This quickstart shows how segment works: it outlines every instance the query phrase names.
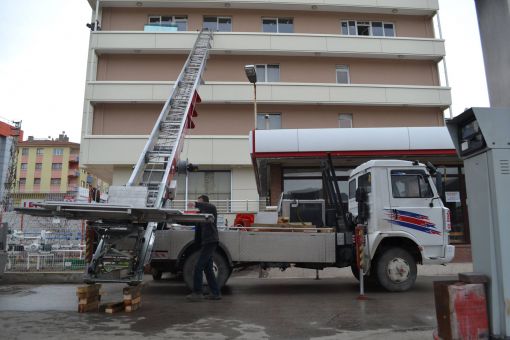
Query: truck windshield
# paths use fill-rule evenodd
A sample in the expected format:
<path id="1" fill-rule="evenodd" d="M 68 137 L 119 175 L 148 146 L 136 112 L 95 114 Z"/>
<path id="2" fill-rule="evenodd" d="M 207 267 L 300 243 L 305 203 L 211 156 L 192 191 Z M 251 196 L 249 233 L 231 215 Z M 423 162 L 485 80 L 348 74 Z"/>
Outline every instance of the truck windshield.
<path id="1" fill-rule="evenodd" d="M 392 190 L 394 198 L 429 198 L 433 197 L 432 189 L 424 172 L 417 170 L 391 170 L 391 176 Z"/>

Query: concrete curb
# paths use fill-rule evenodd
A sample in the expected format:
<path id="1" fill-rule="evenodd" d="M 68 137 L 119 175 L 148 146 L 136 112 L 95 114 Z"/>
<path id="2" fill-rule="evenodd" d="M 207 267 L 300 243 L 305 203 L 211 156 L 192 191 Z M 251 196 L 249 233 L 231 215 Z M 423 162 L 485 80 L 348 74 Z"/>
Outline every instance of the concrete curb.
<path id="1" fill-rule="evenodd" d="M 35 273 L 4 273 L 0 280 L 0 284 L 15 284 L 19 283 L 28 284 L 36 284 L 59 283 L 83 283 L 83 278 L 84 274 L 80 271 L 81 272 L 57 272 Z"/>

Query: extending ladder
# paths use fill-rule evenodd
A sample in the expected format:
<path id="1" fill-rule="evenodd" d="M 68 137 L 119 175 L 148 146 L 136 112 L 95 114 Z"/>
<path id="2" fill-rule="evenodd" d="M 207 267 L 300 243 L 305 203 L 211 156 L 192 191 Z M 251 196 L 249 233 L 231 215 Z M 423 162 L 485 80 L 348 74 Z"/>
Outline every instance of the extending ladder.
<path id="1" fill-rule="evenodd" d="M 148 188 L 146 207 L 159 207 L 163 206 L 166 194 L 170 188 L 168 186 L 172 180 L 175 173 L 186 130 L 193 127 L 192 117 L 196 116 L 195 104 L 201 101 L 196 90 L 202 81 L 201 77 L 204 71 L 212 37 L 212 32 L 202 29 L 197 38 L 195 44 L 180 74 L 173 87 L 172 91 L 163 108 L 143 151 L 140 156 L 137 163 L 127 184 L 129 186 L 143 186 Z"/>
<path id="2" fill-rule="evenodd" d="M 179 166 L 179 158 L 183 145 L 183 140 L 187 130 L 193 127 L 192 117 L 196 116 L 195 105 L 201 101 L 196 89 L 201 83 L 212 39 L 212 32 L 203 29 L 199 34 L 182 70 L 173 87 L 170 95 L 165 103 L 146 144 L 125 187 L 110 187 L 110 198 L 108 203 L 122 205 L 131 198 L 143 198 L 144 204 L 130 204 L 134 206 L 143 205 L 149 215 L 154 210 L 164 211 L 164 202 L 175 186 L 174 178 Z M 102 219 L 89 223 L 101 237 L 91 262 L 87 269 L 85 281 L 90 283 L 95 282 L 125 282 L 129 284 L 137 284 L 142 281 L 144 267 L 150 260 L 154 238 L 154 232 L 158 226 L 158 222 L 128 222 L 117 219 Z"/>

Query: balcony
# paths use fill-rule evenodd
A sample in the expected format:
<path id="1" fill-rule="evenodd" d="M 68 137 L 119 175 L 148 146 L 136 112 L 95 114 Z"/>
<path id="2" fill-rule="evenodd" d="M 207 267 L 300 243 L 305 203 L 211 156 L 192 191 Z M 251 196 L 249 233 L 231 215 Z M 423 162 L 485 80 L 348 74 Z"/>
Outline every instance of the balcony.
<path id="1" fill-rule="evenodd" d="M 187 159 L 192 163 L 200 164 L 223 165 L 251 165 L 247 136 L 188 136 L 185 141 L 184 149 L 181 159 Z M 131 166 L 135 163 L 147 140 L 148 136 L 105 136 L 87 135 L 82 139 L 81 148 L 87 152 L 83 154 L 92 156 L 82 159 L 83 164 L 107 166 L 116 165 L 127 165 Z M 229 149 L 229 153 L 224 151 Z"/>
<path id="2" fill-rule="evenodd" d="M 80 172 L 79 170 L 75 170 L 71 169 L 68 172 L 68 177 L 78 177 L 80 176 Z"/>
<path id="3" fill-rule="evenodd" d="M 437 39 L 389 37 L 368 37 L 314 34 L 279 34 L 257 33 L 215 33 L 210 54 L 267 55 L 309 56 L 381 58 L 424 60 L 440 61 L 445 54 L 444 40 Z M 197 32 L 160 33 L 146 32 L 105 32 L 93 33 L 91 46 L 98 53 L 179 53 L 188 54 L 194 43 L 197 35 Z"/>
<path id="4" fill-rule="evenodd" d="M 396 10 L 403 15 L 434 15 L 438 9 L 438 0 L 366 0 L 362 1 L 346 0 L 311 0 L 306 2 L 299 0 L 271 0 L 270 2 L 266 0 L 229 0 L 228 2 L 230 9 L 257 9 L 280 10 L 306 10 L 336 12 L 352 12 L 371 13 L 392 14 Z M 225 8 L 226 0 L 195 0 L 179 1 L 157 0 L 143 0 L 143 7 L 172 8 L 215 8 L 220 9 Z M 137 7 L 138 0 L 102 0 L 100 4 L 104 7 Z M 95 9 L 96 0 L 88 0 L 92 9 Z"/>
<path id="5" fill-rule="evenodd" d="M 77 154 L 70 154 L 69 157 L 69 162 L 71 162 L 75 163 L 79 162 L 79 155 Z"/>
<path id="6" fill-rule="evenodd" d="M 257 102 L 262 104 L 329 105 L 363 105 L 396 106 L 435 107 L 446 109 L 451 103 L 450 87 L 422 86 L 382 85 L 343 84 L 283 83 L 259 83 L 257 87 Z M 173 82 L 121 82 L 99 81 L 88 83 L 86 91 L 86 99 L 94 103 L 106 102 L 113 103 L 131 103 L 135 102 L 146 103 L 161 103 L 166 101 Z M 240 82 L 209 82 L 199 88 L 199 92 L 203 102 L 208 103 L 249 104 L 253 102 L 253 88 L 251 84 Z"/>

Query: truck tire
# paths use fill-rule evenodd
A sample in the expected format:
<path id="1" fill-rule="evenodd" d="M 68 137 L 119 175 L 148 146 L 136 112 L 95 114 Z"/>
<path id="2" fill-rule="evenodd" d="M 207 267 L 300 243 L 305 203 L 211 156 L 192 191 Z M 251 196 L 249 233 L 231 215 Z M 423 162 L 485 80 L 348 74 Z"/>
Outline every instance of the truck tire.
<path id="1" fill-rule="evenodd" d="M 401 292 L 410 289 L 415 283 L 417 275 L 417 268 L 415 259 L 407 250 L 400 248 L 392 247 L 383 250 L 375 264 L 375 272 L 378 281 L 381 286 L 388 291 L 393 292 Z"/>
<path id="2" fill-rule="evenodd" d="M 213 255 L 214 269 L 215 274 L 218 285 L 220 289 L 224 286 L 228 279 L 231 273 L 231 269 L 227 261 L 224 256 L 217 251 L 215 251 Z M 191 290 L 193 289 L 193 274 L 196 263 L 199 255 L 199 251 L 195 251 L 189 256 L 185 260 L 183 267 L 183 275 L 184 281 L 187 287 Z M 203 280 L 204 284 L 208 284 L 204 274 Z"/>

